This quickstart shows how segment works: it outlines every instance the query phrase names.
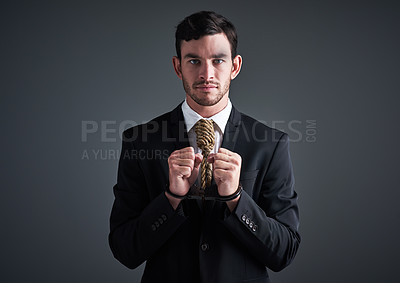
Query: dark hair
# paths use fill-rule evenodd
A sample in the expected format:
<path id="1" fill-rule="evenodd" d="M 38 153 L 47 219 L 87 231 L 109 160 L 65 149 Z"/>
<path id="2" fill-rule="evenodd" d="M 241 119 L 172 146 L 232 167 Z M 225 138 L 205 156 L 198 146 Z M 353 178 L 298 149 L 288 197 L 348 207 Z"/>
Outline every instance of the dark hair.
<path id="1" fill-rule="evenodd" d="M 238 42 L 236 30 L 233 24 L 227 19 L 221 15 L 211 11 L 202 11 L 193 14 L 187 17 L 182 21 L 178 24 L 175 34 L 175 45 L 178 59 L 181 59 L 181 46 L 182 40 L 189 41 L 193 39 L 197 40 L 201 37 L 207 35 L 212 35 L 222 33 L 226 35 L 230 44 L 231 48 L 232 60 L 237 54 L 237 50 L 236 52 Z"/>

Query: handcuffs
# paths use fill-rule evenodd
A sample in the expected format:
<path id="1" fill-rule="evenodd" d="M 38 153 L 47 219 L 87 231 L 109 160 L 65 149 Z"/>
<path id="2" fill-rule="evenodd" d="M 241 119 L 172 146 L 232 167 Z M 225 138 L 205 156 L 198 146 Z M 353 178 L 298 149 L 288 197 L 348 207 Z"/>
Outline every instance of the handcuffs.
<path id="1" fill-rule="evenodd" d="M 243 188 L 241 184 L 239 184 L 238 188 L 233 194 L 226 196 L 222 196 L 218 194 L 218 189 L 217 191 L 216 185 L 213 185 L 204 190 L 202 188 L 195 184 L 193 184 L 186 195 L 181 196 L 171 192 L 169 187 L 169 183 L 167 183 L 166 188 L 166 192 L 171 196 L 178 199 L 189 199 L 212 200 L 219 201 L 223 202 L 230 201 L 241 195 Z"/>

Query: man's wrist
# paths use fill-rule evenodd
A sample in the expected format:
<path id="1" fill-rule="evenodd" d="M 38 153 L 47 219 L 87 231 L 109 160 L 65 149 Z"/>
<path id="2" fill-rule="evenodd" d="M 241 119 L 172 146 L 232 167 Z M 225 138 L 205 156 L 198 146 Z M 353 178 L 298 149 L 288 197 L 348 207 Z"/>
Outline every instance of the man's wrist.
<path id="1" fill-rule="evenodd" d="M 165 192 L 164 193 L 174 210 L 176 210 L 176 209 L 180 203 L 181 201 L 181 199 L 176 198 L 170 195 L 169 193 Z"/>
<path id="2" fill-rule="evenodd" d="M 228 195 L 220 195 L 221 200 L 227 202 L 233 201 L 238 199 L 238 198 L 241 194 L 243 190 L 242 185 L 239 183 L 237 187 L 236 191 Z"/>
<path id="3" fill-rule="evenodd" d="M 174 193 L 170 190 L 170 186 L 168 182 L 166 185 L 166 191 L 165 191 L 167 195 L 176 199 L 182 200 L 182 199 L 186 198 L 186 195 L 179 195 Z"/>
<path id="4" fill-rule="evenodd" d="M 234 199 L 226 202 L 227 205 L 231 213 L 232 212 L 233 212 L 235 208 L 236 208 L 238 203 L 241 196 L 240 194 L 239 196 L 238 196 Z"/>

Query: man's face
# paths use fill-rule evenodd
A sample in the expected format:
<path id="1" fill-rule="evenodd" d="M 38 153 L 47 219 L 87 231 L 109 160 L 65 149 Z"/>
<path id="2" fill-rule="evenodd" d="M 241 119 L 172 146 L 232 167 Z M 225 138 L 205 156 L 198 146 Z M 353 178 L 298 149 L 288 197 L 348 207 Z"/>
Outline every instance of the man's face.
<path id="1" fill-rule="evenodd" d="M 181 59 L 179 63 L 176 57 L 174 63 L 178 76 L 182 79 L 184 88 L 189 98 L 199 105 L 204 106 L 213 106 L 220 102 L 222 99 L 227 100 L 231 80 L 237 75 L 238 71 L 235 71 L 235 65 L 232 61 L 231 56 L 231 49 L 230 44 L 224 33 L 203 36 L 197 40 L 182 41 L 181 48 Z"/>

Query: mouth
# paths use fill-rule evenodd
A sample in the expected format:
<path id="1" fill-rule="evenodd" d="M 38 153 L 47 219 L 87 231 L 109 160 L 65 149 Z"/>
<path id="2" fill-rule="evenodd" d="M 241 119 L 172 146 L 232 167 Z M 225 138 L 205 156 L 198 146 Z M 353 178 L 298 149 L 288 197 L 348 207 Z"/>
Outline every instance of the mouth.
<path id="1" fill-rule="evenodd" d="M 205 92 L 210 91 L 217 88 L 217 86 L 216 85 L 208 84 L 204 84 L 200 85 L 197 85 L 196 88 L 200 90 Z"/>

